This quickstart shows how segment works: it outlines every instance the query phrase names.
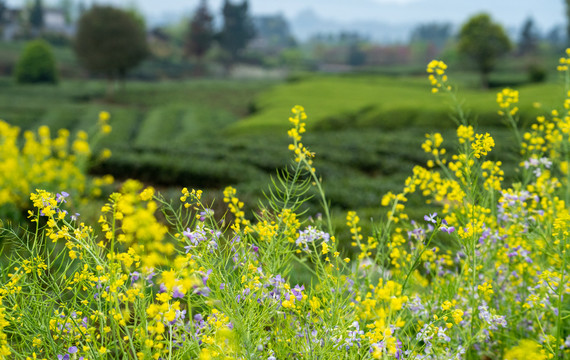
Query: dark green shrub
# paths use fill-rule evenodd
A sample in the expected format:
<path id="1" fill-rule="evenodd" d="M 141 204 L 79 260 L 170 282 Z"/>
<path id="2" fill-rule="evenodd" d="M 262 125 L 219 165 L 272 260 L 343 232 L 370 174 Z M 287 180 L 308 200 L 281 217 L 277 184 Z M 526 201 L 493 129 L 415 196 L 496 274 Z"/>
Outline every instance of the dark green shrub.
<path id="1" fill-rule="evenodd" d="M 547 74 L 545 68 L 537 64 L 533 64 L 528 67 L 528 78 L 531 83 L 537 83 L 544 82 L 546 79 Z"/>
<path id="2" fill-rule="evenodd" d="M 35 40 L 28 43 L 22 52 L 15 69 L 15 76 L 18 83 L 57 83 L 57 72 L 55 59 L 53 53 L 49 44 L 42 40 Z"/>
<path id="3" fill-rule="evenodd" d="M 50 31 L 46 31 L 41 34 L 41 38 L 51 45 L 55 47 L 63 47 L 70 46 L 71 44 L 71 40 L 69 36 L 65 34 L 58 32 Z"/>

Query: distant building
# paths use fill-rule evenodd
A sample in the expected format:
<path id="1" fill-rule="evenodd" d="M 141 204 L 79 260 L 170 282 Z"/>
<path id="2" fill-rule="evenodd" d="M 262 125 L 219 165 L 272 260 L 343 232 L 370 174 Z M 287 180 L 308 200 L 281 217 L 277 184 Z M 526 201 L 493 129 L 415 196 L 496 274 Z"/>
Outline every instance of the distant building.
<path id="1" fill-rule="evenodd" d="M 2 31 L 2 39 L 5 41 L 13 41 L 19 38 L 24 37 L 29 33 L 30 29 L 28 17 L 29 13 L 26 9 L 20 8 L 8 8 L 4 13 L 3 19 L 1 19 L 0 24 Z M 75 24 L 68 24 L 66 20 L 65 14 L 62 10 L 55 8 L 44 8 L 43 19 L 44 25 L 41 31 L 46 33 L 55 34 L 60 34 L 65 36 L 72 37 L 75 33 Z"/>
<path id="2" fill-rule="evenodd" d="M 10 41 L 16 38 L 21 31 L 22 26 L 21 26 L 23 14 L 21 9 L 11 9 L 7 8 L 3 13 L 3 17 L 0 21 L 0 26 L 3 41 Z"/>
<path id="3" fill-rule="evenodd" d="M 171 37 L 164 29 L 158 27 L 150 30 L 147 34 L 147 42 L 151 53 L 155 56 L 160 59 L 168 58 L 172 56 L 175 52 L 175 46 L 173 46 L 173 41 Z"/>
<path id="4" fill-rule="evenodd" d="M 42 31 L 48 33 L 65 35 L 69 37 L 74 36 L 75 32 L 75 24 L 70 23 L 66 20 L 66 16 L 64 11 L 60 9 L 56 8 L 44 8 L 44 26 Z"/>
<path id="5" fill-rule="evenodd" d="M 48 31 L 60 32 L 65 33 L 67 30 L 67 25 L 64 12 L 60 10 L 51 8 L 46 8 L 44 11 L 44 29 Z"/>

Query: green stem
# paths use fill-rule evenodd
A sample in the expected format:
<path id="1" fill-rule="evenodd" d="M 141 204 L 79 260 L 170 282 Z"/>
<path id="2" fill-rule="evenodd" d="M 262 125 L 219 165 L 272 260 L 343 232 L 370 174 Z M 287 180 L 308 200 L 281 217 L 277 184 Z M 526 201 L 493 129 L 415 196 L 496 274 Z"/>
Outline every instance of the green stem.
<path id="1" fill-rule="evenodd" d="M 519 132 L 518 127 L 515 120 L 511 114 L 509 112 L 507 117 L 510 124 L 511 125 L 516 138 L 517 144 L 520 146 L 522 143 L 522 139 Z"/>
<path id="2" fill-rule="evenodd" d="M 407 273 L 407 275 L 402 285 L 402 288 L 401 293 L 404 294 L 408 280 L 412 273 L 419 263 L 423 254 L 428 248 L 437 231 L 435 228 L 430 237 L 418 256 L 416 258 L 413 264 L 410 268 L 410 269 Z M 438 224 L 436 229 L 439 229 L 440 224 Z"/>
<path id="3" fill-rule="evenodd" d="M 562 303 L 563 295 L 565 284 L 566 257 L 566 250 L 565 252 L 566 244 L 565 240 L 562 245 L 562 250 L 561 255 L 563 259 L 562 266 L 560 271 L 561 277 L 560 281 L 558 285 L 558 297 L 557 308 L 558 312 L 557 317 L 557 359 L 562 359 L 563 355 L 560 349 L 563 341 L 562 338 Z"/>
<path id="4" fill-rule="evenodd" d="M 334 234 L 329 208 L 324 191 L 322 188 L 320 180 L 317 178 L 316 174 L 312 169 L 308 163 L 307 164 L 310 170 L 311 168 L 310 173 L 314 180 L 321 198 L 321 200 L 327 223 L 328 231 L 331 236 L 335 235 Z"/>
<path id="5" fill-rule="evenodd" d="M 567 171 L 566 176 L 566 184 L 565 199 L 566 205 L 570 204 L 570 171 Z M 565 159 L 568 167 L 569 165 L 570 167 L 570 153 L 567 148 L 567 146 L 568 142 L 566 140 L 564 143 L 563 141 L 565 155 Z"/>

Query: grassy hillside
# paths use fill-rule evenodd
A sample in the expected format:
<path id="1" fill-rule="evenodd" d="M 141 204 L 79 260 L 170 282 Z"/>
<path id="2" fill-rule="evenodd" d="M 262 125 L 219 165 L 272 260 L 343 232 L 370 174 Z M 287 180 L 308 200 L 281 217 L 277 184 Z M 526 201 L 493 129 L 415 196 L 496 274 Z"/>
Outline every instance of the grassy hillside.
<path id="1" fill-rule="evenodd" d="M 248 114 L 251 102 L 259 92 L 271 86 L 272 82 L 259 81 L 245 82 L 214 80 L 202 80 L 158 83 L 138 82 L 127 82 L 124 88 L 118 89 L 114 97 L 109 100 L 105 95 L 107 84 L 103 81 L 92 80 L 88 81 L 72 80 L 64 81 L 57 86 L 47 85 L 18 85 L 10 78 L 0 78 L 0 118 L 26 129 L 36 127 L 40 124 L 45 124 L 72 129 L 83 128 L 95 119 L 98 111 L 106 110 L 117 116 L 113 122 L 117 124 L 122 123 L 124 117 L 134 117 L 138 119 L 128 130 L 135 134 L 121 134 L 116 141 L 129 141 L 130 136 L 138 134 L 139 127 L 152 112 L 158 109 L 166 110 L 170 105 L 188 109 L 198 106 L 211 111 L 209 115 L 200 116 L 206 125 L 210 119 L 212 112 L 230 114 L 234 121 Z M 118 127 L 126 127 L 123 123 Z"/>
<path id="2" fill-rule="evenodd" d="M 112 149 L 113 156 L 103 163 L 93 164 L 93 172 L 113 174 L 120 179 L 134 177 L 159 186 L 183 186 L 218 189 L 230 184 L 237 185 L 243 196 L 255 199 L 261 196 L 271 174 L 288 163 L 290 155 L 287 149 L 288 139 L 286 133 L 290 108 L 296 104 L 305 105 L 309 118 L 309 129 L 303 142 L 318 154 L 314 162 L 324 179 L 328 196 L 333 206 L 345 209 L 378 207 L 382 193 L 399 190 L 414 165 L 424 163 L 427 158 L 420 146 L 426 132 L 441 131 L 450 150 L 455 146 L 453 123 L 450 117 L 449 101 L 444 96 L 431 94 L 426 78 L 369 76 L 313 76 L 293 82 L 279 84 L 257 81 L 245 82 L 210 80 L 153 83 L 129 82 L 124 90 L 119 90 L 112 101 L 104 98 L 106 83 L 95 81 L 65 81 L 57 86 L 23 86 L 14 84 L 11 79 L 0 79 L 0 118 L 24 128 L 35 128 L 44 123 L 54 129 L 64 127 L 74 131 L 93 127 L 100 110 L 110 111 L 113 132 L 98 145 Z M 513 135 L 502 125 L 495 102 L 496 90 L 485 91 L 460 89 L 458 96 L 467 99 L 465 103 L 483 130 L 488 131 L 497 139 L 497 148 L 491 156 L 505 161 L 507 166 L 514 167 Z M 538 113 L 561 103 L 562 91 L 556 83 L 521 87 L 520 94 L 523 120 L 528 121 Z M 539 110 L 532 105 L 535 101 L 542 102 Z"/>
<path id="3" fill-rule="evenodd" d="M 233 125 L 227 130 L 231 133 L 245 133 L 259 131 L 265 131 L 269 128 L 275 131 L 284 131 L 288 124 L 282 120 L 287 118 L 290 107 L 294 104 L 302 104 L 307 111 L 309 118 L 307 123 L 309 128 L 329 129 L 373 127 L 388 129 L 416 126 L 446 128 L 455 126 L 449 115 L 449 100 L 443 95 L 432 95 L 426 77 L 416 78 L 355 76 L 312 77 L 302 81 L 279 85 L 258 97 L 255 103 L 256 113 Z M 538 102 L 547 108 L 560 105 L 562 97 L 560 86 L 554 83 L 537 84 L 520 87 L 522 121 L 527 122 L 541 112 L 532 104 Z M 501 126 L 495 100 L 497 90 L 486 91 L 461 88 L 460 84 L 458 97 L 465 100 L 466 108 L 472 112 L 479 124 L 487 126 Z"/>

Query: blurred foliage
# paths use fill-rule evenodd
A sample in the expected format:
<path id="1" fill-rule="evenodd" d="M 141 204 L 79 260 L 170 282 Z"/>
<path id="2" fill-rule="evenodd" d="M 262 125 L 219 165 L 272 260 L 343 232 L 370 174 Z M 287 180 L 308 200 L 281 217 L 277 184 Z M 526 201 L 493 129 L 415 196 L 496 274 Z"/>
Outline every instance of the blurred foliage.
<path id="1" fill-rule="evenodd" d="M 42 40 L 35 40 L 29 42 L 24 49 L 18 62 L 15 71 L 15 77 L 18 83 L 50 83 L 55 84 L 58 80 L 56 63 L 53 53 L 49 44 Z"/>
<path id="2" fill-rule="evenodd" d="M 213 16 L 208 9 L 206 0 L 202 0 L 199 6 L 196 10 L 190 22 L 185 44 L 184 52 L 187 57 L 194 56 L 200 60 L 201 60 L 212 45 L 214 40 L 214 31 Z"/>
<path id="3" fill-rule="evenodd" d="M 519 54 L 523 55 L 532 54 L 536 53 L 538 49 L 539 39 L 539 35 L 533 20 L 529 16 L 525 21 L 522 27 L 520 35 L 520 39 L 518 45 L 518 50 Z"/>
<path id="4" fill-rule="evenodd" d="M 74 49 L 81 64 L 91 72 L 103 74 L 110 78 L 124 78 L 128 70 L 139 64 L 148 54 L 145 29 L 137 19 L 129 12 L 108 6 L 94 6 L 86 12 L 80 18 L 74 44 Z"/>
<path id="5" fill-rule="evenodd" d="M 437 48 L 441 49 L 446 43 L 452 35 L 452 25 L 449 23 L 441 23 L 433 22 L 431 23 L 421 24 L 415 27 L 412 31 L 410 38 L 410 43 L 418 43 L 416 42 L 431 44 Z"/>
<path id="6" fill-rule="evenodd" d="M 528 73 L 529 81 L 535 83 L 543 82 L 545 81 L 547 76 L 546 69 L 542 66 L 539 64 L 534 63 L 529 65 L 528 69 Z"/>
<path id="7" fill-rule="evenodd" d="M 488 87 L 488 75 L 494 68 L 499 58 L 509 52 L 512 46 L 508 37 L 501 25 L 494 23 L 489 15 L 483 13 L 471 17 L 461 28 L 459 35 L 458 51 L 468 59 L 474 63 L 481 75 L 481 80 L 483 87 Z"/>
<path id="8" fill-rule="evenodd" d="M 222 11 L 223 19 L 223 25 L 218 37 L 219 42 L 221 46 L 227 53 L 229 57 L 228 60 L 232 63 L 239 59 L 240 56 L 250 40 L 255 36 L 255 30 L 249 12 L 248 2 L 244 1 L 239 4 L 233 4 L 227 0 L 225 0 Z"/>
<path id="9" fill-rule="evenodd" d="M 45 22 L 44 17 L 44 7 L 42 1 L 43 0 L 34 0 L 34 2 L 31 8 L 29 16 L 29 20 L 30 24 L 33 28 L 37 30 L 41 30 L 43 27 Z"/>
<path id="10" fill-rule="evenodd" d="M 235 183 L 249 197 L 260 198 L 268 177 L 287 162 L 286 150 L 289 141 L 280 126 L 287 127 L 287 118 L 272 110 L 271 104 L 265 102 L 266 97 L 274 99 L 276 104 L 293 103 L 304 97 L 309 115 L 309 124 L 314 130 L 304 138 L 308 147 L 317 153 L 315 164 L 322 177 L 333 206 L 344 208 L 373 207 L 378 205 L 380 194 L 397 189 L 414 165 L 426 161 L 425 155 L 420 149 L 423 134 L 436 127 L 451 139 L 453 122 L 448 117 L 446 104 L 438 108 L 429 101 L 430 94 L 425 90 L 425 82 L 407 78 L 395 81 L 385 77 L 322 77 L 308 76 L 287 84 L 275 86 L 267 82 L 249 82 L 201 80 L 193 82 L 133 83 L 122 92 L 117 93 L 112 103 L 101 103 L 105 85 L 99 82 L 79 83 L 64 82 L 52 96 L 47 96 L 44 88 L 31 89 L 4 83 L 5 92 L 0 93 L 0 104 L 6 112 L 4 118 L 27 128 L 35 128 L 41 123 L 54 128 L 67 127 L 73 132 L 90 127 L 94 116 L 103 109 L 111 113 L 112 131 L 98 146 L 110 148 L 113 154 L 110 159 L 92 165 L 92 171 L 103 174 L 110 173 L 120 179 L 134 177 L 159 186 L 187 186 L 215 188 Z M 483 107 L 494 94 L 472 90 L 473 99 L 468 104 L 481 125 L 504 139 L 510 139 L 509 131 L 502 127 L 494 108 Z M 540 94 L 545 99 L 556 87 L 545 84 L 526 88 L 523 93 Z M 397 103 L 393 100 L 399 93 L 410 98 Z M 329 107 L 321 106 L 322 97 L 328 100 Z M 264 120 L 253 126 L 252 120 L 257 118 Z M 410 102 L 417 102 L 420 106 L 409 108 Z M 507 154 L 513 150 L 508 148 L 498 153 Z M 250 111 L 256 112 L 242 120 Z M 481 122 L 486 111 L 486 123 Z"/>
<path id="11" fill-rule="evenodd" d="M 340 208 L 373 208 L 378 206 L 381 193 L 397 190 L 414 165 L 424 163 L 426 158 L 420 147 L 423 135 L 436 128 L 448 138 L 453 138 L 453 121 L 449 116 L 449 104 L 436 102 L 427 89 L 425 78 L 403 77 L 395 73 L 390 76 L 380 76 L 369 73 L 346 75 L 322 76 L 299 72 L 286 83 L 277 84 L 271 81 L 234 81 L 203 79 L 191 81 L 135 82 L 116 94 L 112 102 L 104 99 L 105 83 L 98 81 L 65 81 L 53 91 L 42 85 L 34 88 L 19 86 L 0 78 L 0 104 L 5 119 L 24 128 L 33 129 L 43 123 L 53 128 L 68 128 L 72 133 L 91 127 L 93 117 L 102 109 L 110 112 L 113 132 L 98 145 L 110 148 L 113 154 L 109 160 L 92 164 L 91 172 L 103 174 L 110 173 L 121 179 L 135 177 L 159 187 L 178 187 L 219 188 L 233 183 L 253 203 L 262 196 L 268 177 L 287 162 L 286 150 L 288 143 L 286 136 L 288 109 L 291 105 L 303 101 L 309 115 L 308 126 L 312 132 L 305 137 L 306 145 L 317 154 L 315 163 L 333 206 Z M 512 137 L 496 112 L 494 91 L 466 89 L 461 92 L 469 99 L 465 104 L 480 127 L 500 138 L 503 148 L 496 152 L 508 167 L 513 161 Z M 554 106 L 560 99 L 558 87 L 551 83 L 521 87 L 522 125 L 540 112 L 528 99 L 539 100 L 544 108 Z M 455 73 L 454 77 L 464 88 L 477 81 L 473 74 Z M 493 78 L 497 82 L 513 81 L 509 74 L 503 73 Z M 309 205 L 319 206 L 316 200 Z"/>

